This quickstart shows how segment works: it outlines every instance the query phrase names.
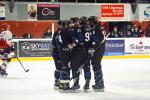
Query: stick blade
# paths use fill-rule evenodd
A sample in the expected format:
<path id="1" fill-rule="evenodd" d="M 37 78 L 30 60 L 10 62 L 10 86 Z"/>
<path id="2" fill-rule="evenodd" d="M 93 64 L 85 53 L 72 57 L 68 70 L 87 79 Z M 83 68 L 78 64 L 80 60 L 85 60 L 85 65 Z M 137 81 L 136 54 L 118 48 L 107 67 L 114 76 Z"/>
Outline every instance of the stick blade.
<path id="1" fill-rule="evenodd" d="M 27 69 L 26 72 L 29 72 L 29 69 Z"/>

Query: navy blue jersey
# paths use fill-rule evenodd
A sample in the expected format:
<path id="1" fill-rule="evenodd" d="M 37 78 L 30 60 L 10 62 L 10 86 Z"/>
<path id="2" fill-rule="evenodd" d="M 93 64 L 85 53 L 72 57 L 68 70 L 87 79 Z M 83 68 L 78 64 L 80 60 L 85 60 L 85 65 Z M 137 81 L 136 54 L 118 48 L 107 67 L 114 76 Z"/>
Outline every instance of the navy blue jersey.
<path id="1" fill-rule="evenodd" d="M 102 30 L 100 29 L 100 25 L 98 24 L 94 26 L 96 27 L 92 28 L 90 25 L 86 25 L 83 29 L 82 33 L 84 38 L 84 46 L 87 48 L 91 48 L 95 49 L 96 48 L 100 45 L 101 45 L 101 43 L 105 37 L 104 38 L 104 34 L 102 34 Z"/>
<path id="2" fill-rule="evenodd" d="M 104 38 L 104 33 L 103 35 L 101 28 L 100 30 L 100 26 L 98 23 L 92 31 L 91 34 L 91 48 L 95 48 L 94 49 L 101 45 L 103 40 L 104 40 L 105 36 Z"/>
<path id="3" fill-rule="evenodd" d="M 92 31 L 90 26 L 86 26 L 83 28 L 83 32 L 84 42 L 84 47 L 89 48 L 90 48 L 91 42 L 91 33 Z"/>
<path id="4" fill-rule="evenodd" d="M 58 41 L 58 37 L 61 30 L 58 30 L 58 31 L 54 33 L 52 40 L 53 51 L 52 52 L 52 56 L 56 58 L 60 58 L 59 50 L 58 49 L 58 44 L 59 46 Z"/>
<path id="5" fill-rule="evenodd" d="M 59 48 L 57 46 L 58 36 L 58 32 L 59 31 L 55 32 L 53 36 L 52 41 L 53 48 Z"/>
<path id="6" fill-rule="evenodd" d="M 59 49 L 64 49 L 68 48 L 68 45 L 72 43 L 72 36 L 69 31 L 68 29 L 63 29 L 65 30 L 61 30 L 61 31 L 58 35 L 58 44 L 57 42 Z"/>
<path id="7" fill-rule="evenodd" d="M 83 44 L 84 40 L 84 38 L 82 34 L 82 29 L 80 28 L 73 28 L 69 30 L 70 34 L 72 35 L 73 43 L 74 43 L 78 46 Z"/>

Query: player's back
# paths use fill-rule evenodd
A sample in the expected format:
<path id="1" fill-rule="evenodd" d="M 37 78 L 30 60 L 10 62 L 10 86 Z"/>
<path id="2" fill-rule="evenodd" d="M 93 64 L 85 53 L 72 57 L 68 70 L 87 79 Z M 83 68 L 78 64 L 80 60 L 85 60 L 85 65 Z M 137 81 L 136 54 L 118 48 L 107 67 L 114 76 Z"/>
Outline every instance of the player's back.
<path id="1" fill-rule="evenodd" d="M 59 37 L 59 41 L 61 45 L 61 48 L 65 48 L 68 47 L 68 44 L 72 43 L 72 37 L 68 29 L 64 29 L 60 32 Z"/>
<path id="2" fill-rule="evenodd" d="M 88 25 L 87 25 L 83 27 L 82 30 L 83 35 L 84 39 L 84 47 L 89 48 L 91 44 L 91 34 L 92 30 L 90 26 Z"/>

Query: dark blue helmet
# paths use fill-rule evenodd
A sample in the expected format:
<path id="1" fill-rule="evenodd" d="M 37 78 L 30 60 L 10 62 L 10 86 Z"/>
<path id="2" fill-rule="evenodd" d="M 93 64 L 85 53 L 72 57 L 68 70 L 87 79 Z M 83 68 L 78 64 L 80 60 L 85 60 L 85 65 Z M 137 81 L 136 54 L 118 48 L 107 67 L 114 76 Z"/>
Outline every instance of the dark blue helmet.
<path id="1" fill-rule="evenodd" d="M 63 22 L 63 20 L 59 20 L 57 23 L 58 26 L 61 26 Z"/>
<path id="2" fill-rule="evenodd" d="M 77 17 L 74 18 L 76 23 L 76 21 L 79 21 L 79 18 Z"/>
<path id="3" fill-rule="evenodd" d="M 62 24 L 63 29 L 64 28 L 68 28 L 69 26 L 69 21 L 68 20 L 64 20 Z"/>
<path id="4" fill-rule="evenodd" d="M 70 22 L 72 25 L 75 21 L 75 18 L 70 18 Z"/>
<path id="5" fill-rule="evenodd" d="M 76 22 L 80 20 L 79 19 L 78 17 L 72 17 L 74 18 L 70 18 L 70 22 L 71 24 Z"/>
<path id="6" fill-rule="evenodd" d="M 69 20 L 64 20 L 65 25 L 69 25 L 70 21 L 69 23 Z"/>
<path id="7" fill-rule="evenodd" d="M 80 19 L 80 21 L 82 21 L 86 22 L 87 18 L 88 17 L 82 16 Z"/>
<path id="8" fill-rule="evenodd" d="M 90 16 L 87 20 L 88 22 L 89 20 L 89 22 L 92 27 L 98 23 L 98 20 L 96 16 Z"/>
<path id="9" fill-rule="evenodd" d="M 91 22 L 95 22 L 96 21 L 96 17 L 94 16 L 90 16 L 87 20 Z"/>
<path id="10" fill-rule="evenodd" d="M 81 25 L 85 25 L 87 20 L 87 17 L 83 16 L 80 18 L 80 23 Z"/>

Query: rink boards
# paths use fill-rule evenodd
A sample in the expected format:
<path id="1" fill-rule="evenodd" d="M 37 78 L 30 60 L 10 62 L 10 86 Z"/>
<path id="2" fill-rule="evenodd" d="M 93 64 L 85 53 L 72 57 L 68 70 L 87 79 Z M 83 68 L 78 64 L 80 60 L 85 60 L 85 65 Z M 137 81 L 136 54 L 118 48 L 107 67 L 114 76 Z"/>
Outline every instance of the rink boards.
<path id="1" fill-rule="evenodd" d="M 145 56 L 147 55 L 143 56 L 145 55 L 141 56 L 136 55 L 138 56 L 135 55 L 133 56 L 104 56 L 104 59 L 129 59 L 134 58 L 132 59 L 136 58 L 134 59 L 141 58 L 150 58 L 150 56 Z M 22 61 L 51 61 L 54 59 L 51 57 L 38 57 L 34 58 L 36 57 L 32 58 L 27 58 L 29 57 L 25 58 L 18 58 Z M 15 58 L 13 58 L 12 61 L 19 61 Z"/>
<path id="2" fill-rule="evenodd" d="M 109 59 L 132 58 L 150 58 L 150 38 L 108 38 L 105 43 L 106 45 L 104 59 Z M 52 48 L 51 39 L 13 39 L 13 41 L 15 44 L 15 57 L 19 57 L 21 60 L 26 61 L 30 61 L 53 60 L 51 56 L 52 52 L 51 54 Z M 15 58 L 13 58 L 13 61 L 15 61 Z"/>

